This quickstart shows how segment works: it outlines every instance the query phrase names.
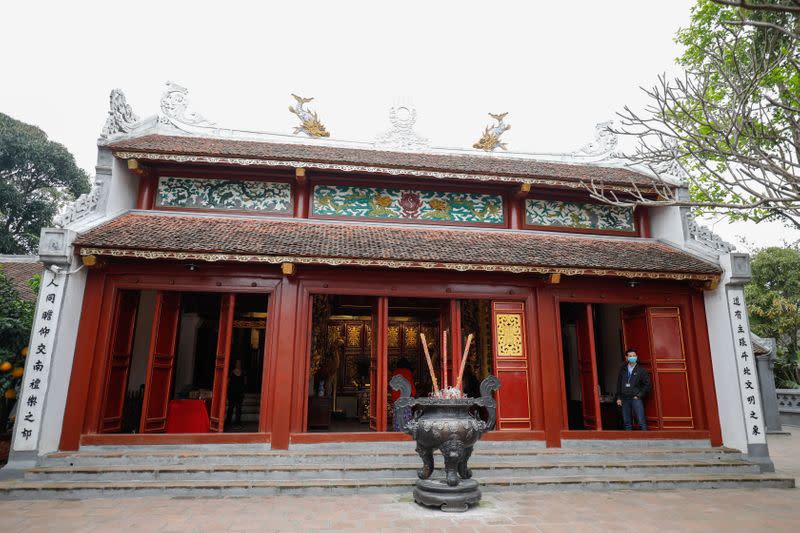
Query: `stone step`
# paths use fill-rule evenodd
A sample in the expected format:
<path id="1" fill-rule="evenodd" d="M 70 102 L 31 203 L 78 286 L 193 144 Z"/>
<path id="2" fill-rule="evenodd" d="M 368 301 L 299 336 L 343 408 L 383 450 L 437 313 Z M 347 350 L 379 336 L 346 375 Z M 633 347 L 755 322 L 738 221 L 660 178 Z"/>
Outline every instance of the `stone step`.
<path id="1" fill-rule="evenodd" d="M 317 464 L 249 465 L 234 464 L 138 466 L 128 465 L 71 467 L 67 466 L 35 467 L 26 471 L 25 478 L 34 481 L 181 480 L 196 479 L 200 480 L 327 479 L 413 478 L 419 464 L 396 463 L 362 463 L 321 465 Z M 758 466 L 746 461 L 674 461 L 563 462 L 491 462 L 471 461 L 470 466 L 476 477 L 485 477 L 582 476 L 611 475 L 644 476 L 650 474 L 752 474 L 760 472 Z M 440 460 L 436 466 L 441 469 L 442 465 Z"/>
<path id="2" fill-rule="evenodd" d="M 200 496 L 211 497 L 273 495 L 278 494 L 317 495 L 396 492 L 411 494 L 413 478 L 378 478 L 371 479 L 228 480 L 47 481 L 12 480 L 0 482 L 0 499 L 61 498 L 81 498 L 123 496 Z M 794 488 L 794 478 L 771 474 L 665 474 L 641 476 L 544 476 L 510 478 L 489 476 L 478 479 L 484 491 L 521 490 L 605 490 L 629 489 L 638 490 L 720 488 Z"/>
<path id="3" fill-rule="evenodd" d="M 419 459 L 410 443 L 405 442 L 400 446 L 355 450 L 323 450 L 308 448 L 297 450 L 269 450 L 264 447 L 250 448 L 202 447 L 192 448 L 169 446 L 130 447 L 123 449 L 98 449 L 53 453 L 41 459 L 40 466 L 168 465 L 265 464 L 327 464 L 360 463 L 372 464 L 391 461 L 418 465 Z M 526 448 L 476 447 L 471 461 L 489 463 L 523 461 L 557 462 L 627 460 L 681 460 L 685 461 L 710 460 L 739 460 L 743 457 L 738 450 L 727 448 L 670 448 L 660 447 L 638 448 Z"/>

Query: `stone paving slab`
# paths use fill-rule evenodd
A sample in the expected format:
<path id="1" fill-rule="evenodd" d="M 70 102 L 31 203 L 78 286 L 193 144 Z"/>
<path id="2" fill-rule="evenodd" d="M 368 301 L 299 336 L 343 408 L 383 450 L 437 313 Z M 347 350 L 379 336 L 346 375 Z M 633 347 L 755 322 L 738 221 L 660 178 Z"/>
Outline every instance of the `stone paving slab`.
<path id="1" fill-rule="evenodd" d="M 597 532 L 698 531 L 750 532 L 759 531 L 796 532 L 800 521 L 800 490 L 761 489 L 753 490 L 726 490 L 667 491 L 642 493 L 631 491 L 576 493 L 517 493 L 487 494 L 479 507 L 463 514 L 447 514 L 417 506 L 408 495 L 372 495 L 307 497 L 295 496 L 229 498 L 137 498 L 0 502 L 4 531 L 45 532 L 109 532 L 123 531 L 154 532 L 319 532 L 352 531 L 408 532 L 429 531 L 489 532 L 531 531 Z"/>

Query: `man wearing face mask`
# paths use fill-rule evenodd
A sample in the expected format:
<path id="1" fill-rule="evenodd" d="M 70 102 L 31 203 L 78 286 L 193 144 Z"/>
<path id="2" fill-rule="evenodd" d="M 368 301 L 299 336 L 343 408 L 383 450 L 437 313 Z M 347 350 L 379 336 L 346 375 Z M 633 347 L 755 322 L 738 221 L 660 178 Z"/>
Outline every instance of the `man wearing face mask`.
<path id="1" fill-rule="evenodd" d="M 644 405 L 644 399 L 651 389 L 651 383 L 649 374 L 644 368 L 637 364 L 637 354 L 635 348 L 628 348 L 625 353 L 626 362 L 621 368 L 618 376 L 616 402 L 622 409 L 623 419 L 625 430 L 633 430 L 633 414 L 641 430 L 647 430 L 647 424 Z"/>

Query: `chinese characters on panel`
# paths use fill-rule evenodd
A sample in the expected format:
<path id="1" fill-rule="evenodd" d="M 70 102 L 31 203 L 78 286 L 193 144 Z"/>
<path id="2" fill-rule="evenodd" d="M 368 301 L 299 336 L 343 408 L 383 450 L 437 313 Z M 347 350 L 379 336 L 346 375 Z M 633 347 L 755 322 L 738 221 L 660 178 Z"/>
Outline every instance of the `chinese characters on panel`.
<path id="1" fill-rule="evenodd" d="M 18 422 L 17 422 L 13 448 L 20 451 L 36 450 L 42 416 L 44 399 L 48 384 L 55 333 L 64 287 L 64 279 L 45 268 L 41 281 L 38 305 L 31 337 L 29 353 L 23 378 L 17 411 Z"/>
<path id="2" fill-rule="evenodd" d="M 762 417 L 758 380 L 755 369 L 756 365 L 755 357 L 752 349 L 749 324 L 747 319 L 743 287 L 730 287 L 728 291 L 728 299 L 731 322 L 733 332 L 739 385 L 747 429 L 748 443 L 762 443 L 766 442 Z"/>

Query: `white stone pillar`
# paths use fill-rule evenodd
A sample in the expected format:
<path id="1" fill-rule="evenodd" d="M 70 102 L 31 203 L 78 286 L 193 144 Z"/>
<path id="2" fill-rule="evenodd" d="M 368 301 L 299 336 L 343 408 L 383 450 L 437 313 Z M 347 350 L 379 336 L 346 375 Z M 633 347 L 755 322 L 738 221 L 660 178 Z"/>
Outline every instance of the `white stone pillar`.
<path id="1" fill-rule="evenodd" d="M 26 468 L 34 464 L 39 456 L 58 450 L 70 378 L 86 276 L 78 258 L 73 255 L 71 245 L 76 233 L 66 229 L 44 228 L 40 240 L 40 259 L 45 265 L 42 276 L 22 383 L 18 400 L 17 415 L 14 426 L 8 464 L 3 473 L 5 477 L 15 470 Z"/>
<path id="2" fill-rule="evenodd" d="M 721 281 L 715 290 L 706 292 L 705 301 L 718 408 L 722 430 L 723 443 L 727 446 L 742 450 L 752 461 L 758 463 L 763 471 L 775 471 L 770 459 L 766 439 L 763 413 L 756 367 L 756 361 L 753 350 L 743 286 L 751 277 L 749 255 L 741 253 L 720 254 L 719 260 L 724 272 Z"/>

